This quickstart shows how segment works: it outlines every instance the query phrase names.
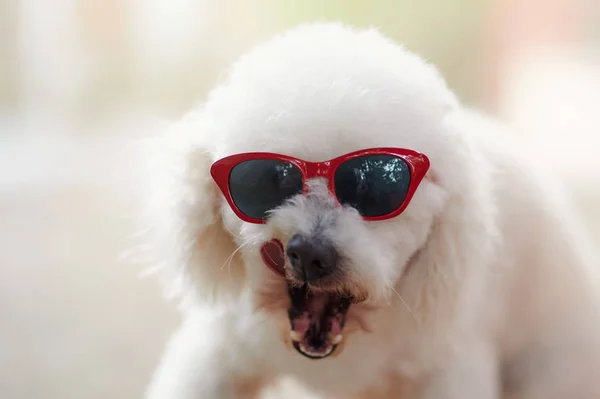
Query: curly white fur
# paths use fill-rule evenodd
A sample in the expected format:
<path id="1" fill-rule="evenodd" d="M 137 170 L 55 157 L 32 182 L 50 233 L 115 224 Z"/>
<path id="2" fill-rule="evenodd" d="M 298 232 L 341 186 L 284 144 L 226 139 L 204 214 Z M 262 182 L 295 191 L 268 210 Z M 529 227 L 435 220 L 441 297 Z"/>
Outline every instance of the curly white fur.
<path id="1" fill-rule="evenodd" d="M 149 389 L 148 399 L 242 398 L 258 396 L 262 389 L 289 375 L 322 397 L 490 399 L 507 396 L 532 399 L 600 397 L 600 313 L 596 272 L 579 228 L 553 181 L 543 177 L 500 136 L 507 135 L 500 127 L 460 105 L 434 68 L 373 30 L 356 30 L 337 24 L 301 25 L 259 46 L 235 63 L 228 77 L 199 109 L 189 114 L 158 141 L 151 155 L 155 167 L 146 179 L 148 194 L 145 222 L 149 233 L 146 247 L 176 293 L 185 299 L 185 322 L 175 335 Z M 383 222 L 364 222 L 352 209 L 331 209 L 338 223 L 328 233 L 351 261 L 352 271 L 368 294 L 368 301 L 356 307 L 357 327 L 336 357 L 315 361 L 300 356 L 285 343 L 285 295 L 277 298 L 277 278 L 263 264 L 257 251 L 261 243 L 276 236 L 285 242 L 296 231 L 308 228 L 318 210 L 311 198 L 300 198 L 276 211 L 268 225 L 249 225 L 238 220 L 221 197 L 208 172 L 212 161 L 237 152 L 266 151 L 282 153 L 308 160 L 325 160 L 359 149 L 379 146 L 411 148 L 429 156 L 432 168 L 403 215 Z M 327 195 L 317 180 L 311 183 L 316 197 Z M 261 295 L 271 290 L 268 307 Z"/>

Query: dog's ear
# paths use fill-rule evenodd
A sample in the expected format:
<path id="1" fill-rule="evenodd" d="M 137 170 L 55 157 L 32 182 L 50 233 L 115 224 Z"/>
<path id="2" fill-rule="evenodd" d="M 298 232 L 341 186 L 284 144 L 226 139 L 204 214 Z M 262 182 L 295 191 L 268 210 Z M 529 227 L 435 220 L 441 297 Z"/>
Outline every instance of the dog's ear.
<path id="1" fill-rule="evenodd" d="M 145 261 L 151 263 L 151 269 L 159 272 L 166 281 L 169 295 L 180 297 L 184 300 L 221 300 L 235 298 L 240 292 L 245 279 L 245 271 L 240 256 L 235 254 L 236 246 L 232 236 L 225 228 L 222 218 L 220 195 L 217 187 L 210 175 L 212 160 L 210 153 L 211 136 L 201 110 L 190 114 L 174 125 L 166 129 L 166 133 L 152 139 L 144 152 L 144 158 L 150 161 L 143 184 L 146 188 L 141 199 L 143 206 L 144 253 L 149 254 Z"/>
<path id="2" fill-rule="evenodd" d="M 430 323 L 428 327 L 429 331 L 446 331 L 460 314 L 472 314 L 464 307 L 475 306 L 481 303 L 480 297 L 489 273 L 493 273 L 492 263 L 495 258 L 500 236 L 496 220 L 497 209 L 493 194 L 495 188 L 494 172 L 488 160 L 472 146 L 471 140 L 462 122 L 449 118 L 446 125 L 453 132 L 449 138 L 456 150 L 448 157 L 441 158 L 435 162 L 429 177 L 445 191 L 444 205 L 435 218 L 425 246 L 419 251 L 401 288 L 411 307 L 418 312 L 423 323 Z"/>

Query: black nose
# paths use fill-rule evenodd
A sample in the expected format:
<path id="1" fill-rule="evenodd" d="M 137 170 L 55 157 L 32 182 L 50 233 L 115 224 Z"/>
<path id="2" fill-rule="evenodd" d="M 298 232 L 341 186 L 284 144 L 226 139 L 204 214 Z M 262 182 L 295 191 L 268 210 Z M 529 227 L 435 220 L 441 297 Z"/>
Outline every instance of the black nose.
<path id="1" fill-rule="evenodd" d="M 287 245 L 286 252 L 292 267 L 297 274 L 307 282 L 314 282 L 331 274 L 338 262 L 339 256 L 334 246 L 326 240 L 313 239 L 309 239 L 299 234 L 295 234 L 290 240 Z"/>

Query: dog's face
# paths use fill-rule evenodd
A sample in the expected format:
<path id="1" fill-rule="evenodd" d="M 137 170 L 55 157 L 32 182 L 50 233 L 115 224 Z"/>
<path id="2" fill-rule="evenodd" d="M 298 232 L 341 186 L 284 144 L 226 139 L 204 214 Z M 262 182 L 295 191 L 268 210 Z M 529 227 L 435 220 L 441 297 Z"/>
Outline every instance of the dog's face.
<path id="1" fill-rule="evenodd" d="M 207 220 L 221 219 L 225 233 L 236 244 L 228 247 L 225 259 L 231 267 L 244 268 L 244 284 L 254 292 L 258 305 L 281 319 L 285 339 L 304 355 L 315 358 L 327 357 L 351 330 L 356 330 L 361 318 L 353 316 L 361 307 L 384 305 L 394 293 L 395 286 L 413 257 L 426 244 L 432 225 L 447 199 L 447 188 L 440 183 L 453 173 L 452 157 L 447 153 L 452 139 L 443 119 L 454 105 L 453 99 L 434 69 L 373 31 L 358 32 L 336 25 L 324 24 L 296 29 L 257 48 L 238 62 L 225 82 L 212 93 L 202 111 L 203 129 L 208 132 L 204 139 L 212 162 L 229 155 L 257 151 L 282 154 L 313 162 L 325 161 L 353 151 L 376 147 L 394 147 L 414 150 L 429 156 L 431 168 L 419 186 L 407 208 L 397 217 L 380 221 L 366 221 L 352 206 L 341 206 L 323 178 L 309 179 L 306 192 L 296 195 L 272 211 L 266 224 L 247 223 L 239 219 L 222 196 L 214 190 L 216 204 L 204 207 L 216 215 L 198 215 Z M 264 262 L 265 253 L 285 275 L 278 274 Z M 209 244 L 197 256 L 206 258 Z M 229 271 L 222 278 L 231 278 Z M 205 191 L 198 196 L 208 196 Z"/>
<path id="2" fill-rule="evenodd" d="M 294 197 L 273 211 L 266 225 L 249 224 L 239 221 L 227 205 L 223 204 L 227 225 L 238 237 L 238 245 L 242 246 L 247 272 L 253 283 L 261 306 L 275 315 L 287 314 L 282 334 L 288 334 L 292 345 L 301 353 L 314 359 L 329 356 L 341 341 L 354 329 L 361 326 L 357 314 L 353 314 L 354 307 L 364 303 L 374 304 L 389 303 L 390 296 L 409 259 L 425 242 L 435 209 L 424 210 L 424 218 L 419 218 L 410 212 L 390 220 L 375 222 L 364 221 L 355 208 L 340 206 L 328 188 L 327 182 L 320 178 L 308 182 L 308 192 Z M 345 330 L 346 321 L 354 325 Z M 281 249 L 272 241 L 282 242 Z M 283 275 L 277 274 L 277 268 L 282 269 Z M 261 249 L 266 252 L 266 257 L 261 255 Z M 269 263 L 274 263 L 275 267 L 268 268 Z"/>

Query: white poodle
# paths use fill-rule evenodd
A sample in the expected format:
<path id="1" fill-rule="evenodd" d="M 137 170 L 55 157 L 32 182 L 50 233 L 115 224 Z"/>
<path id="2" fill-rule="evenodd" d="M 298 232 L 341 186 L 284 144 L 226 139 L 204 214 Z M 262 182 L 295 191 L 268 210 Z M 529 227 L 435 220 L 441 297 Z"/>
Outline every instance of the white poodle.
<path id="1" fill-rule="evenodd" d="M 206 103 L 172 128 L 151 156 L 157 167 L 147 179 L 150 192 L 145 222 L 152 236 L 147 244 L 182 302 L 185 321 L 170 343 L 148 391 L 148 399 L 254 398 L 287 376 L 324 398 L 411 398 L 488 399 L 496 398 L 583 399 L 600 397 L 600 290 L 584 236 L 555 189 L 557 181 L 541 178 L 515 149 L 495 140 L 505 133 L 492 122 L 463 108 L 434 68 L 373 30 L 355 30 L 339 24 L 319 23 L 295 28 L 253 49 L 234 64 L 227 78 L 211 93 Z"/>

